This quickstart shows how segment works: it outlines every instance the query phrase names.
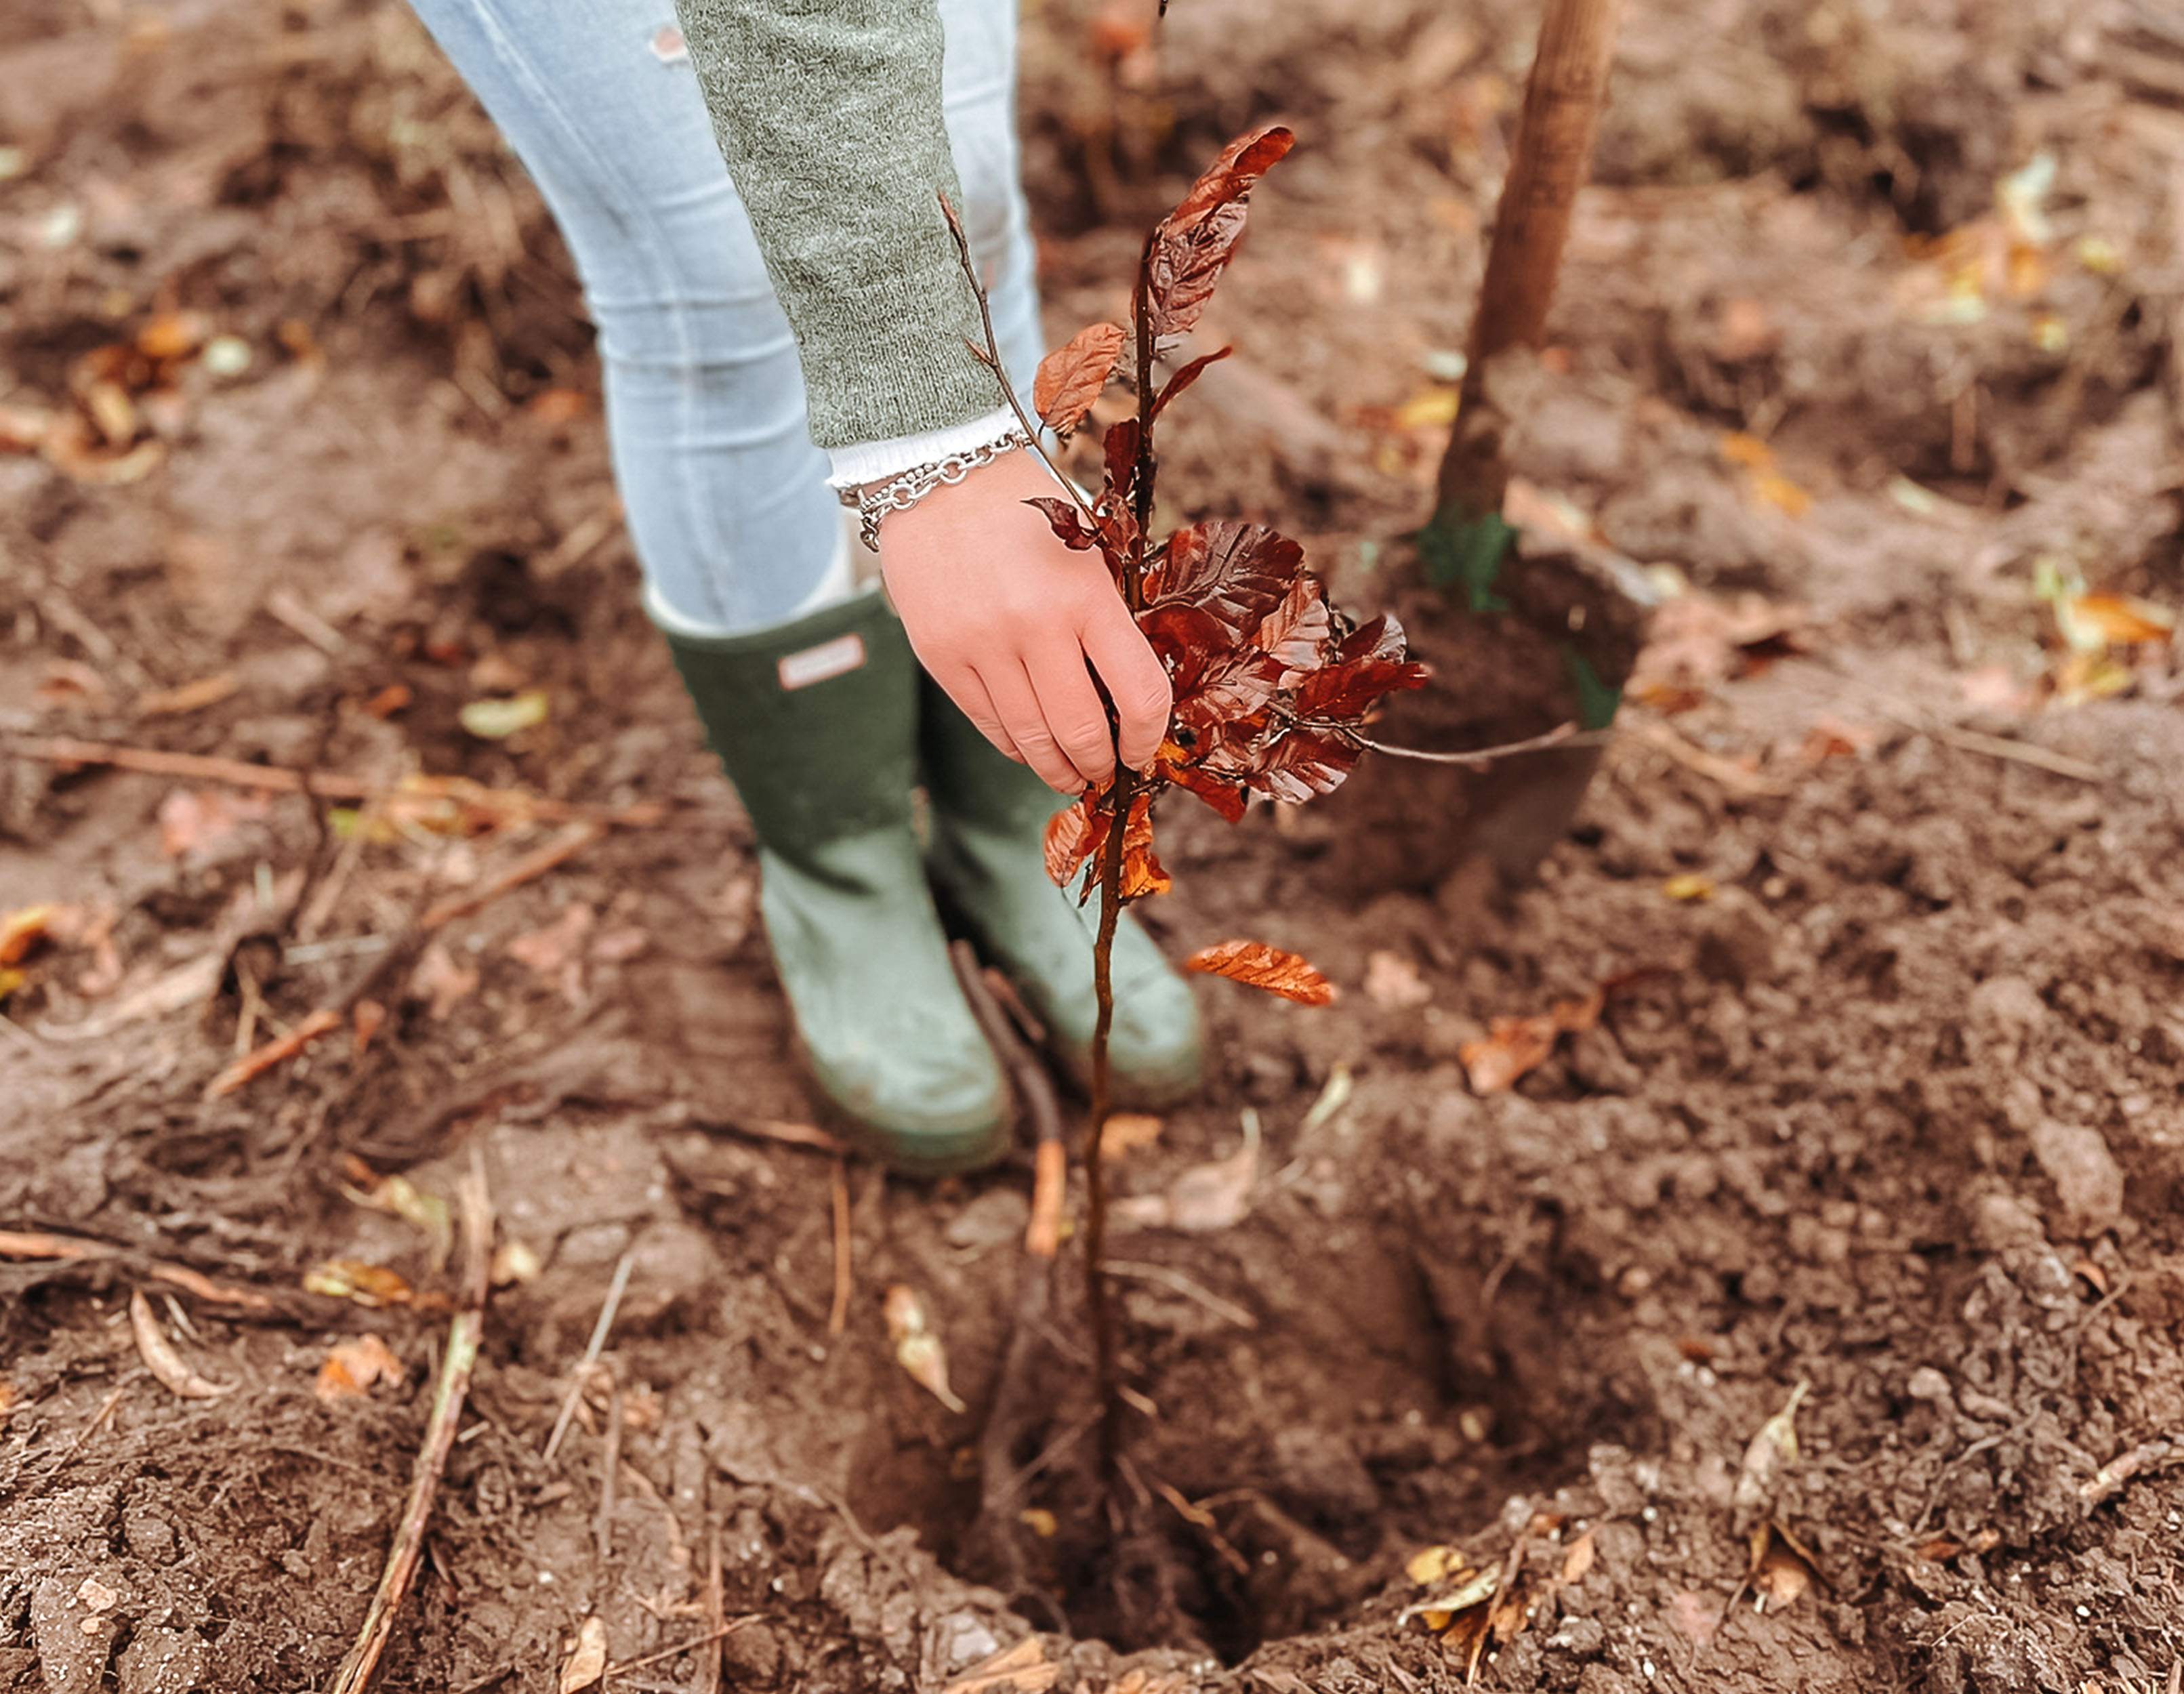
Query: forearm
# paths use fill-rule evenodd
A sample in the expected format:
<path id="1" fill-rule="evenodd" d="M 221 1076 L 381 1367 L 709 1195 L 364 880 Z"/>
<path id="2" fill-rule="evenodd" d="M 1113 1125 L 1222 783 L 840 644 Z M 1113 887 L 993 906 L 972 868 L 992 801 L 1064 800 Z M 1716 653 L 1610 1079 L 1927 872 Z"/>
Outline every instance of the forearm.
<path id="1" fill-rule="evenodd" d="M 801 350 L 813 438 L 822 447 L 839 448 L 948 428 L 987 415 L 1000 402 L 997 383 L 964 344 L 979 333 L 977 305 L 939 213 L 938 192 L 961 201 L 941 112 L 942 30 L 933 0 L 677 0 L 677 10 L 719 142 Z"/>

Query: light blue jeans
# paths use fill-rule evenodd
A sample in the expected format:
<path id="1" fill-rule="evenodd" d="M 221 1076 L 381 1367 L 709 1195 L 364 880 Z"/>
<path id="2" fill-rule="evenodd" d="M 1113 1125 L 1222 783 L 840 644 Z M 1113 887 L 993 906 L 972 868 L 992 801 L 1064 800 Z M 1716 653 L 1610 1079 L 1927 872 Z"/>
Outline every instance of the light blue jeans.
<path id="1" fill-rule="evenodd" d="M 828 460 L 810 440 L 797 348 L 716 143 L 693 69 L 678 50 L 671 0 L 412 0 L 418 14 L 478 98 L 541 191 L 574 256 L 599 338 L 612 462 L 650 603 L 675 624 L 711 633 L 744 633 L 785 621 L 845 591 L 844 513 L 827 482 Z M 962 187 L 965 222 L 989 293 L 1004 359 L 1026 396 L 1041 349 L 1032 240 L 1020 180 L 1015 120 L 1016 0 L 938 0 L 945 32 L 944 116 Z"/>

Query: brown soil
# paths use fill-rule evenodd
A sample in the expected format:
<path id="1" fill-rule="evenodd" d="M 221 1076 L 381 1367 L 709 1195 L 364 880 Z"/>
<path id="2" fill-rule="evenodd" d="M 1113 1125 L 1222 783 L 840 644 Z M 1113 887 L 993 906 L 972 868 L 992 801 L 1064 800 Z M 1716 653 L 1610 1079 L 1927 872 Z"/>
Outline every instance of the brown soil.
<path id="1" fill-rule="evenodd" d="M 248 343 L 250 367 L 143 404 L 161 463 L 115 486 L 0 455 L 0 733 L 92 738 L 385 780 L 408 765 L 585 805 L 663 806 L 419 944 L 428 903 L 491 878 L 559 826 L 344 839 L 313 801 L 0 752 L 0 907 L 72 906 L 0 1029 L 0 1229 L 98 1239 L 109 1259 L 0 1258 L 0 1689 L 289 1691 L 325 1686 L 364 1616 L 421 1436 L 446 1318 L 302 1292 L 317 1263 L 358 1259 L 446 1291 L 422 1230 L 354 1201 L 352 1159 L 446 1197 L 481 1147 L 503 1229 L 540 1267 L 495 1291 L 484 1358 L 383 1686 L 546 1688 L 589 1616 L 621 1660 L 702 1635 L 716 1546 L 732 1686 L 933 1691 L 1034 1629 L 1063 1689 L 1350 1691 L 1461 1686 L 1468 1655 L 1409 1619 L 1411 1555 L 1451 1541 L 1527 1598 L 1474 1674 L 1502 1689 L 2169 1691 L 2184 1673 L 2184 783 L 2179 680 L 2162 644 L 2110 655 L 2116 697 L 2031 705 L 2063 663 L 2036 573 L 2075 568 L 2092 588 L 2184 601 L 2184 42 L 2153 6 L 1874 7 L 1690 0 L 1636 8 L 1518 470 L 1597 527 L 1534 547 L 1675 566 L 1697 590 L 1658 614 L 1650 705 L 1635 702 L 1529 883 L 1505 891 L 1462 852 L 1418 858 L 1340 805 L 1225 825 L 1178 799 L 1162 815 L 1176 890 L 1146 915 L 1172 949 L 1245 934 L 1306 952 L 1346 989 L 1325 1011 L 1202 986 L 1221 1056 L 1206 1094 L 1117 1167 L 1133 1197 L 1264 1136 L 1223 1227 L 1126 1229 L 1114 1247 L 1134 1388 L 1117 1536 L 1098 1497 L 1078 1270 L 1044 1283 L 1020 1248 L 1030 1167 L 929 1187 L 848 1171 L 854 1280 L 845 1334 L 832 1338 L 833 1162 L 733 1127 L 811 1114 L 755 919 L 749 836 L 635 603 L 596 413 L 538 396 L 597 387 L 571 274 L 532 193 L 400 8 L 356 0 L 120 9 L 32 0 L 0 22 L 0 141 L 23 149 L 0 226 L 1 406 L 63 408 L 80 356 L 181 308 Z M 1351 604 L 1401 599 L 1435 653 L 1518 650 L 1407 586 L 1438 437 L 1396 415 L 1460 345 L 1524 57 L 1529 8 L 1179 0 L 1156 53 L 1107 53 L 1086 5 L 1049 0 L 1027 42 L 1026 113 L 1054 328 L 1113 314 L 1142 224 L 1227 134 L 1275 114 L 1300 131 L 1209 328 L 1240 348 L 1178 412 L 1165 489 L 1177 512 L 1251 512 L 1300 535 Z M 1473 1093 L 1461 1057 L 1489 1023 L 1606 984 L 1604 1012 L 1510 1091 Z M 261 1034 L 369 991 L 388 1017 L 363 1053 L 344 1031 L 234 1094 L 205 1097 L 246 1016 Z M 1951 296 L 1948 256 L 1997 234 L 1996 180 L 2048 150 L 2047 239 Z M 952 1414 L 894 1362 L 880 1306 L 891 1284 L 919 1290 L 970 1411 Z M 1506 689 L 1484 664 L 1448 670 L 1417 732 L 1457 747 L 1504 727 Z M 137 1288 L 192 1367 L 233 1392 L 177 1398 L 141 1362 L 125 1309 Z M 404 1377 L 329 1406 L 312 1389 L 330 1346 L 370 1331 Z M 546 1436 L 621 1262 L 630 1278 L 590 1393 L 552 1462 Z M 549 722 L 492 744 L 459 727 L 466 700 L 546 688 Z M 613 1688 L 714 1687 L 694 1651 L 612 1679 Z M 155 1279 L 156 1260 L 262 1294 L 248 1312 Z M 1766 438 L 1788 491 L 1723 456 L 1729 430 Z M 224 697 L 161 715 L 145 697 L 231 671 Z M 1793 1455 L 1754 1440 L 1802 1385 Z"/>

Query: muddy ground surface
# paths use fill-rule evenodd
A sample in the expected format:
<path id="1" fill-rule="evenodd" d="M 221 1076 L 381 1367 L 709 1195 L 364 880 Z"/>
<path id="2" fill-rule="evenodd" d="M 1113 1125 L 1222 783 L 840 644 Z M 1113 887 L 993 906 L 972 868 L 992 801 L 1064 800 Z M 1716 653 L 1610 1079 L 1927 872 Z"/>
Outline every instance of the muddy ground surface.
<path id="1" fill-rule="evenodd" d="M 1178 796 L 1161 820 L 1176 890 L 1146 912 L 1172 950 L 1244 934 L 1306 952 L 1345 989 L 1323 1011 L 1201 984 L 1219 1055 L 1204 1095 L 1115 1162 L 1124 1357 L 1135 1392 L 1115 1536 L 1096 1487 L 1079 1273 L 1024 1256 L 1030 1166 L 923 1187 L 756 1132 L 814 1115 L 757 928 L 749 836 L 633 599 L 576 287 L 535 198 L 405 12 L 387 3 L 26 2 L 0 18 L 0 406 L 21 453 L 0 458 L 0 907 L 58 906 L 18 962 L 0 1045 L 0 1687 L 66 1693 L 323 1688 L 364 1619 L 423 1434 L 454 1279 L 384 1179 L 445 1201 L 482 1153 L 503 1245 L 475 1388 L 383 1686 L 549 1688 L 591 1618 L 621 1663 L 750 1616 L 723 1649 L 733 1687 L 1295 1691 L 1446 1688 L 2176 1691 L 2184 1654 L 2184 713 L 2160 610 L 2184 605 L 2184 39 L 2159 7 L 1684 1 L 1636 8 L 1517 462 L 1531 551 L 1627 560 L 1660 604 L 1615 736 L 1529 885 L 1505 891 L 1466 852 L 1390 851 L 1384 812 L 1337 804 L 1224 825 Z M 1045 0 L 1028 28 L 1024 109 L 1052 330 L 1116 313 L 1139 231 L 1228 134 L 1277 115 L 1300 131 L 1207 330 L 1240 350 L 1178 410 L 1165 489 L 1178 514 L 1251 513 L 1300 536 L 1351 604 L 1402 601 L 1438 652 L 1512 615 L 1419 608 L 1415 552 L 1527 50 L 1528 8 L 1360 0 L 1290 8 L 1184 0 L 1150 46 L 1132 14 Z M 55 758 L 59 737 L 338 775 L 338 798 Z M 1474 1089 L 1469 1043 L 1606 986 L 1599 1010 L 1512 1087 Z M 967 1409 L 951 1412 L 891 1357 L 883 1294 L 918 1293 Z M 1418 734 L 1492 739 L 1506 691 L 1446 667 Z M 207 1091 L 236 1053 L 333 1007 L 338 1030 L 231 1093 Z M 550 716 L 504 739 L 471 734 L 461 709 L 540 689 Z M 716 1687 L 694 1649 L 611 1677 L 616 1689 Z M 410 770 L 577 810 L 404 795 Z M 216 1397 L 177 1396 L 133 1336 L 142 1318 Z M 387 1350 L 377 1383 L 322 1395 L 327 1359 Z M 330 1261 L 389 1297 L 376 1307 L 304 1287 Z M 621 1265 L 627 1286 L 593 1368 L 578 1368 Z M 496 893 L 529 853 L 581 841 L 560 863 Z M 838 1179 L 850 1263 L 835 1335 Z"/>

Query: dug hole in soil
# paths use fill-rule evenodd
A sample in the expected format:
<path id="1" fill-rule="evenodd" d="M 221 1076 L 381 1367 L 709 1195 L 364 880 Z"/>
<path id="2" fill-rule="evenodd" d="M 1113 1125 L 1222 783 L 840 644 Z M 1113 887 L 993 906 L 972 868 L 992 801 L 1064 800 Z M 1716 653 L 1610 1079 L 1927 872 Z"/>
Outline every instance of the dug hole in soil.
<path id="1" fill-rule="evenodd" d="M 1026 1258 L 1030 1167 L 922 1186 L 779 1138 L 814 1112 L 756 924 L 751 840 L 633 599 L 575 286 L 534 195 L 405 11 L 359 0 L 103 11 L 37 0 L 0 21 L 6 429 L 34 449 L 0 460 L 0 914 L 51 904 L 5 1001 L 0 1088 L 0 1687 L 61 1694 L 323 1688 L 360 1625 L 410 1481 L 454 1290 L 434 1216 L 481 1153 L 500 1226 L 484 1354 L 382 1686 L 551 1688 L 599 1622 L 617 1688 L 716 1688 L 699 1639 L 723 1617 L 726 1686 L 824 1691 L 1907 1690 L 2175 1694 L 2183 1661 L 2184 719 L 2165 610 L 2179 605 L 2184 42 L 2152 9 L 1666 3 L 1635 8 L 1517 466 L 1529 548 L 1627 563 L 1654 631 L 1579 812 L 1518 888 L 1466 851 L 1414 852 L 1375 790 L 1228 827 L 1178 797 L 1159 816 L 1174 893 L 1140 909 L 1171 954 L 1242 935 L 1306 954 L 1344 989 L 1324 1011 L 1200 984 L 1217 1059 L 1201 1099 L 1119 1138 L 1114 1282 L 1133 1401 L 1113 1522 L 1100 1488 L 1080 1268 Z M 1050 0 L 1027 24 L 1024 117 L 1051 329 L 1117 315 L 1141 231 L 1230 134 L 1269 118 L 1297 129 L 1206 330 L 1240 349 L 1176 409 L 1162 488 L 1177 516 L 1248 514 L 1295 533 L 1352 610 L 1401 605 L 1442 681 L 1404 733 L 1453 748 L 1524 730 L 1462 655 L 1508 649 L 1503 626 L 1417 589 L 1413 557 L 1535 19 L 1524 7 L 1360 0 L 1289 10 L 1176 0 L 1168 25 Z M 338 803 L 28 751 L 63 736 L 360 777 Z M 236 1050 L 359 995 L 385 1015 L 211 1098 Z M 883 1303 L 905 1287 L 944 1347 L 956 1413 L 896 1362 Z M 484 789 L 620 816 L 547 871 L 494 892 L 567 818 L 511 816 Z M 1505 1087 L 1479 1069 L 1563 1005 L 1544 1059 Z M 480 737 L 463 710 L 538 692 L 544 721 Z M 145 1320 L 214 1397 L 178 1396 L 135 1339 Z M 1452 843 L 1501 800 L 1460 780 L 1441 789 Z M 482 789 L 390 798 L 412 767 Z"/>

